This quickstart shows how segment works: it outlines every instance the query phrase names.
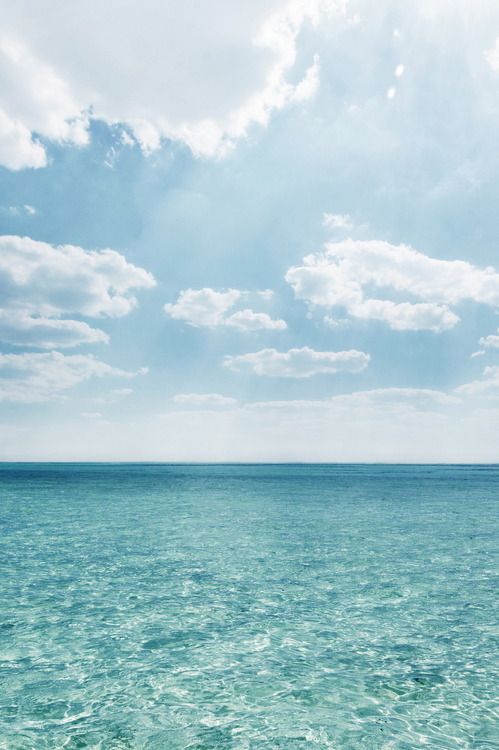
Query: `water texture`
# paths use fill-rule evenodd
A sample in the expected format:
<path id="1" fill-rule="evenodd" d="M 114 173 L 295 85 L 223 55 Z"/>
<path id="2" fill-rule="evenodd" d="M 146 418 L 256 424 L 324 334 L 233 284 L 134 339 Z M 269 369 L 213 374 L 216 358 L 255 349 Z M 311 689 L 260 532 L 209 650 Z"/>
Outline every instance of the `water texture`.
<path id="1" fill-rule="evenodd" d="M 0 748 L 8 750 L 57 748 L 243 750 L 325 748 L 340 750 L 499 749 L 498 538 L 499 467 L 70 465 L 4 464 L 0 466 Z"/>

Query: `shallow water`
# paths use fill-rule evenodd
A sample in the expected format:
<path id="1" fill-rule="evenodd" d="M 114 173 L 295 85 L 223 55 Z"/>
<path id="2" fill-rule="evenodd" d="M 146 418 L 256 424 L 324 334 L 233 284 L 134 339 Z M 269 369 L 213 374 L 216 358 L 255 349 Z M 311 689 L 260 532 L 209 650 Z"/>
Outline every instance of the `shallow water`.
<path id="1" fill-rule="evenodd" d="M 0 466 L 0 749 L 54 748 L 242 750 L 316 748 L 343 750 L 499 749 L 499 652 L 497 634 L 499 467 L 70 465 L 4 464 Z"/>

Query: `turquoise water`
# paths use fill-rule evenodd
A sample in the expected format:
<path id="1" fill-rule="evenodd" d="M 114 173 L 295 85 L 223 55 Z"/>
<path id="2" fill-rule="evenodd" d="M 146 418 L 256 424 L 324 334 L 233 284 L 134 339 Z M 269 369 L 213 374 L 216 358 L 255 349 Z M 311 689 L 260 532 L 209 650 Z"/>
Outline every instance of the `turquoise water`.
<path id="1" fill-rule="evenodd" d="M 499 747 L 499 651 L 497 635 L 499 467 L 57 465 L 4 464 L 0 466 L 0 513 L 2 541 L 0 565 L 0 748 L 195 749 L 240 750 L 322 748 L 341 750 L 487 749 Z"/>

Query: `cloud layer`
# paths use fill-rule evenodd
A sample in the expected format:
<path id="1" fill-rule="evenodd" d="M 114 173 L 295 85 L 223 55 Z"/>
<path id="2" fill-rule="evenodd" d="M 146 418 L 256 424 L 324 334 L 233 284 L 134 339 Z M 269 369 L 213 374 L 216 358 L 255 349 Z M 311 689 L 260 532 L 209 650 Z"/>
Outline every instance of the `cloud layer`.
<path id="1" fill-rule="evenodd" d="M 495 365 L 496 366 L 488 366 L 484 368 L 483 375 L 484 377 L 462 385 L 455 389 L 455 392 L 460 395 L 471 396 L 499 396 L 499 366 Z"/>
<path id="2" fill-rule="evenodd" d="M 90 344 L 108 341 L 106 333 L 82 321 L 65 318 L 70 314 L 93 318 L 124 316 L 138 304 L 133 290 L 152 288 L 156 282 L 150 273 L 130 263 L 120 254 L 112 250 L 88 251 L 76 246 L 68 245 L 58 247 L 25 237 L 0 236 L 0 340 L 19 345 L 27 345 L 46 348 L 75 346 L 84 343 Z"/>
<path id="3" fill-rule="evenodd" d="M 227 355 L 224 360 L 224 365 L 232 370 L 251 369 L 256 375 L 263 376 L 294 378 L 306 378 L 319 374 L 335 374 L 341 372 L 358 373 L 366 368 L 371 357 L 367 354 L 356 350 L 333 352 L 316 351 L 308 347 L 293 348 L 285 352 L 280 352 L 272 348 L 263 349 L 257 352 L 240 355 Z"/>
<path id="4" fill-rule="evenodd" d="M 0 401 L 11 401 L 27 403 L 43 402 L 60 397 L 63 392 L 92 377 L 114 376 L 119 377 L 132 377 L 139 373 L 124 371 L 113 367 L 89 355 L 65 355 L 56 351 L 43 353 L 0 354 Z"/>
<path id="5" fill-rule="evenodd" d="M 405 245 L 395 246 L 383 241 L 357 241 L 349 239 L 344 241 L 327 244 L 323 252 L 307 256 L 302 265 L 290 268 L 285 277 L 297 297 L 313 305 L 342 308 L 354 318 L 385 321 L 393 330 L 426 330 L 440 332 L 454 327 L 460 318 L 450 307 L 469 300 L 499 308 L 499 274 L 491 267 L 481 269 L 465 261 L 455 260 L 449 261 L 432 258 Z M 386 299 L 388 294 L 399 298 L 403 295 L 421 301 Z"/>
<path id="6" fill-rule="evenodd" d="M 224 155 L 254 125 L 266 125 L 272 112 L 313 96 L 318 84 L 319 58 L 312 57 L 296 83 L 287 79 L 296 61 L 296 37 L 305 22 L 316 23 L 322 14 L 335 10 L 334 0 L 256 0 L 234 3 L 229 0 L 211 0 L 197 5 L 146 0 L 141 3 L 88 0 L 83 4 L 70 0 L 61 4 L 20 0 L 2 7 L 3 36 L 0 40 L 0 73 L 3 85 L 0 100 L 0 163 L 12 169 L 46 166 L 47 156 L 41 138 L 82 145 L 88 141 L 88 113 L 111 124 L 122 123 L 146 152 L 159 147 L 162 137 L 182 141 L 196 154 L 205 156 Z"/>
<path id="7" fill-rule="evenodd" d="M 6 34 L 4 27 L 0 42 L 0 73 L 2 84 L 2 91 L 0 95 L 0 164 L 14 170 L 30 167 L 39 168 L 47 165 L 46 149 L 33 133 L 53 141 L 83 145 L 88 142 L 87 120 L 84 109 L 71 92 L 60 74 L 53 67 L 37 57 L 20 39 L 17 33 Z M 5 4 L 2 8 L 3 19 L 8 14 Z"/>

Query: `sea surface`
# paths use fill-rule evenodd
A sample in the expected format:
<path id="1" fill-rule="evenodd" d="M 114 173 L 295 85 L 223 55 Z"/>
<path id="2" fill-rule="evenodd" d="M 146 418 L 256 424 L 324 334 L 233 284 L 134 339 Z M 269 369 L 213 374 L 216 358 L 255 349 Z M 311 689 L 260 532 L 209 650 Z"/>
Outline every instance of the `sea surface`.
<path id="1" fill-rule="evenodd" d="M 340 750 L 499 749 L 499 648 L 498 637 L 499 466 L 24 464 L 0 464 L 0 749 L 198 750 L 329 749 Z"/>

